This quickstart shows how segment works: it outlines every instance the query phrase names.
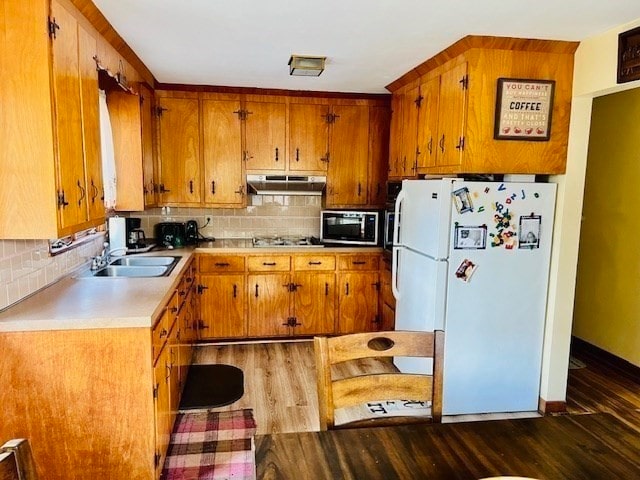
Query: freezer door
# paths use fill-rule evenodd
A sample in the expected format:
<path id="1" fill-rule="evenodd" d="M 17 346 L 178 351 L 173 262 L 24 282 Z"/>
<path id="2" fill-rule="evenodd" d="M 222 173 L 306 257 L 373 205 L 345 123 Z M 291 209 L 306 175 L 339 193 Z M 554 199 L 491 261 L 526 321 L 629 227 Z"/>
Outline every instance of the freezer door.
<path id="1" fill-rule="evenodd" d="M 451 205 L 451 180 L 447 179 L 440 180 L 403 180 L 402 189 L 398 199 L 401 203 L 401 214 L 399 222 L 400 231 L 398 240 L 401 245 L 436 259 L 447 258 L 449 242 L 449 228 Z"/>

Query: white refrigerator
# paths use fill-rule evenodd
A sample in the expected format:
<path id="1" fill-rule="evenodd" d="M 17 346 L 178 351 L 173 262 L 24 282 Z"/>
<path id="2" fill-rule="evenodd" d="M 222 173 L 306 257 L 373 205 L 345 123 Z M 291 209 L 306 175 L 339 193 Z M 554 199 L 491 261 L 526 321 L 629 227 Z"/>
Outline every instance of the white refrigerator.
<path id="1" fill-rule="evenodd" d="M 548 183 L 475 182 L 452 179 L 436 180 L 405 180 L 397 200 L 392 272 L 392 285 L 396 303 L 396 329 L 424 331 L 445 329 L 443 413 L 447 415 L 538 410 L 541 364 L 556 186 Z M 432 365 L 420 359 L 395 357 L 394 363 L 402 372 L 429 372 Z"/>

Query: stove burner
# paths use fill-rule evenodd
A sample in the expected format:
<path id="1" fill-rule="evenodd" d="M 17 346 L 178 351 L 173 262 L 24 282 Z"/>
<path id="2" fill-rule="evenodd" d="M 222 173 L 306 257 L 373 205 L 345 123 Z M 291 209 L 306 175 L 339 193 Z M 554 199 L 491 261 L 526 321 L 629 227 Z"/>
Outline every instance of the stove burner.
<path id="1" fill-rule="evenodd" d="M 323 246 L 321 245 L 313 244 L 312 237 L 288 236 L 277 236 L 273 237 L 255 237 L 251 240 L 254 247 L 306 247 Z"/>

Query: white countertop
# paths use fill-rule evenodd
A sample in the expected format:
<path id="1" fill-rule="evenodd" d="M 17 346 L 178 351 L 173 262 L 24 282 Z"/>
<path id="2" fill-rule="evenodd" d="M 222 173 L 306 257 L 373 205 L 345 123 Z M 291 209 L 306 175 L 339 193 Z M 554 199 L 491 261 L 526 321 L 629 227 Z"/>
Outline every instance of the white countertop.
<path id="1" fill-rule="evenodd" d="M 62 279 L 0 313 L 0 332 L 86 329 L 151 327 L 174 292 L 189 260 L 195 253 L 281 254 L 356 253 L 380 253 L 382 248 L 374 247 L 355 248 L 351 247 L 279 247 L 259 248 L 251 247 L 251 239 L 226 239 L 201 245 L 198 249 L 189 248 L 155 251 L 140 256 L 155 256 L 160 255 L 183 256 L 168 277 L 123 278 L 95 277 L 82 275 L 80 271 Z"/>
<path id="2" fill-rule="evenodd" d="M 193 248 L 153 253 L 148 255 L 170 255 L 183 257 L 168 277 L 124 278 L 95 277 L 73 274 L 49 286 L 0 313 L 0 332 L 84 329 L 150 327 L 172 295 L 193 253 Z"/>

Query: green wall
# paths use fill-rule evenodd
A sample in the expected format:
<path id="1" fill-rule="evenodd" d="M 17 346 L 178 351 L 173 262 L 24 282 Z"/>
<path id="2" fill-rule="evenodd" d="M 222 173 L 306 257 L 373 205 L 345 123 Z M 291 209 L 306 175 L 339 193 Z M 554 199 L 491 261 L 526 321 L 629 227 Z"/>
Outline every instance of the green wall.
<path id="1" fill-rule="evenodd" d="M 590 134 L 578 265 L 573 334 L 578 337 L 634 364 L 640 366 L 640 88 L 594 99 Z"/>

